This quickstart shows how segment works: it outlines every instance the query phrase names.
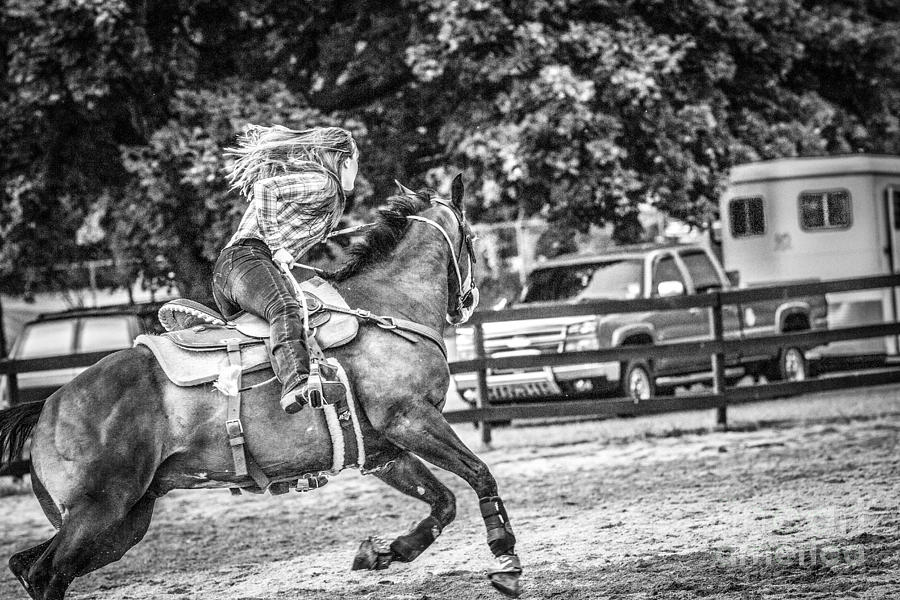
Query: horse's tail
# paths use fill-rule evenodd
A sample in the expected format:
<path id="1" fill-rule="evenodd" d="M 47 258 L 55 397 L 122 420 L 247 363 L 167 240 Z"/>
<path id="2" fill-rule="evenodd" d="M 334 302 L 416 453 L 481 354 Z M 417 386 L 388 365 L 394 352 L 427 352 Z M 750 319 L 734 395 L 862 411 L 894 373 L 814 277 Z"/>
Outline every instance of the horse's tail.
<path id="1" fill-rule="evenodd" d="M 0 465 L 11 462 L 20 456 L 28 438 L 37 423 L 45 401 L 21 403 L 7 409 L 0 411 Z"/>

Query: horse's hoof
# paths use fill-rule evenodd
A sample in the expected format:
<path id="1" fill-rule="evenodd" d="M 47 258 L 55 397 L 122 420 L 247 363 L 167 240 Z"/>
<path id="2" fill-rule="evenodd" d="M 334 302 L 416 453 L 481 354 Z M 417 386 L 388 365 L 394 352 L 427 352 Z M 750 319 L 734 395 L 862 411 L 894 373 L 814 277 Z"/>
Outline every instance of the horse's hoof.
<path id="1" fill-rule="evenodd" d="M 520 578 L 520 574 L 516 573 L 496 573 L 488 576 L 494 588 L 506 595 L 517 599 L 521 595 L 522 589 Z"/>
<path id="2" fill-rule="evenodd" d="M 378 538 L 369 537 L 362 542 L 354 558 L 351 569 L 354 570 L 380 570 L 387 569 L 393 560 L 393 554 L 388 543 Z"/>
<path id="3" fill-rule="evenodd" d="M 502 593 L 508 596 L 516 598 L 521 595 L 522 589 L 520 578 L 522 571 L 521 563 L 515 554 L 502 555 L 497 557 L 497 565 L 488 572 L 488 577 L 494 587 Z"/>

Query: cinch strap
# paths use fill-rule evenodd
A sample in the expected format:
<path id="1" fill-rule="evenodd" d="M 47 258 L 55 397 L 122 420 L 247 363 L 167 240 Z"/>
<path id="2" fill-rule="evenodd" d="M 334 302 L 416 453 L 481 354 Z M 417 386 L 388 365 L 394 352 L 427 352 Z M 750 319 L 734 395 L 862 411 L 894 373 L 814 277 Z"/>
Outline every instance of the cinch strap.
<path id="1" fill-rule="evenodd" d="M 240 418 L 241 403 L 240 384 L 240 369 L 241 365 L 240 346 L 238 340 L 227 340 L 226 348 L 229 365 L 236 368 L 236 375 L 237 379 L 235 389 L 238 393 L 226 395 L 227 405 L 227 416 L 225 426 L 232 452 L 236 477 L 244 477 L 250 475 L 260 489 L 265 490 L 271 482 L 246 449 L 243 427 Z"/>

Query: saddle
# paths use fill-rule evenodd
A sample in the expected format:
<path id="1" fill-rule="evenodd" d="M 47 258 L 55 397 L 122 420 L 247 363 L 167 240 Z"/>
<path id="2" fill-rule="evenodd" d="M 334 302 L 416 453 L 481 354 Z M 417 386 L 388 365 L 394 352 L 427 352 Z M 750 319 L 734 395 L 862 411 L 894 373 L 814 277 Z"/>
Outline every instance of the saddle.
<path id="1" fill-rule="evenodd" d="M 194 301 L 179 299 L 165 304 L 159 311 L 159 320 L 168 332 L 162 335 L 139 335 L 133 343 L 149 348 L 170 380 L 178 386 L 191 386 L 214 381 L 214 386 L 224 397 L 227 404 L 225 426 L 235 465 L 235 474 L 241 477 L 249 475 L 256 484 L 249 491 L 287 492 L 286 481 L 272 481 L 257 464 L 246 447 L 241 419 L 241 379 L 243 374 L 263 369 L 270 365 L 269 341 L 270 327 L 265 320 L 246 313 L 229 320 L 214 310 Z M 357 336 L 360 320 L 372 323 L 413 343 L 425 338 L 435 344 L 446 358 L 446 348 L 439 332 L 431 328 L 405 319 L 375 315 L 365 309 L 351 309 L 341 295 L 325 280 L 315 277 L 298 285 L 303 296 L 310 333 L 308 340 L 310 355 L 339 380 L 339 386 L 343 391 L 332 406 L 330 399 L 321 406 L 332 439 L 333 463 L 331 474 L 349 465 L 363 466 L 366 462 L 362 436 L 356 413 L 350 385 L 342 366 L 334 359 L 326 359 L 322 350 L 347 344 Z M 297 490 L 314 489 L 322 485 L 323 473 L 297 478 Z"/>
<path id="2" fill-rule="evenodd" d="M 168 332 L 162 335 L 139 335 L 134 345 L 142 345 L 150 349 L 170 380 L 178 386 L 191 386 L 217 380 L 225 367 L 234 364 L 236 356 L 228 357 L 228 348 L 239 350 L 241 373 L 247 373 L 267 368 L 271 362 L 268 348 L 270 328 L 265 320 L 248 313 L 243 313 L 229 321 L 217 311 L 197 302 L 184 299 L 179 299 L 166 303 L 159 311 L 159 321 Z M 300 284 L 307 301 L 310 326 L 315 332 L 315 339 L 321 349 L 337 347 L 348 343 L 356 337 L 360 323 L 341 295 L 326 281 L 317 276 Z"/>
<path id="3" fill-rule="evenodd" d="M 265 320 L 245 312 L 229 321 L 217 311 L 191 300 L 179 299 L 167 303 L 159 311 L 158 318 L 168 333 L 161 335 L 140 335 L 134 343 L 149 348 L 170 380 L 178 386 L 191 386 L 212 381 L 226 401 L 226 427 L 237 476 L 249 475 L 256 484 L 243 489 L 256 492 L 284 493 L 294 481 L 299 492 L 321 487 L 327 480 L 323 473 L 313 473 L 272 481 L 256 462 L 246 445 L 241 420 L 241 379 L 243 374 L 263 369 L 270 365 L 269 339 L 271 327 Z M 316 352 L 324 362 L 322 350 L 346 344 L 355 338 L 359 327 L 358 316 L 330 284 L 317 276 L 301 284 L 310 332 L 310 353 Z M 342 395 L 334 405 L 321 406 L 332 439 L 333 461 L 329 473 L 336 473 L 350 465 L 364 466 L 365 455 L 361 431 L 352 398 Z M 343 366 L 331 358 L 326 365 L 340 381 L 341 389 L 350 390 Z M 241 493 L 241 488 L 234 487 L 232 493 Z"/>

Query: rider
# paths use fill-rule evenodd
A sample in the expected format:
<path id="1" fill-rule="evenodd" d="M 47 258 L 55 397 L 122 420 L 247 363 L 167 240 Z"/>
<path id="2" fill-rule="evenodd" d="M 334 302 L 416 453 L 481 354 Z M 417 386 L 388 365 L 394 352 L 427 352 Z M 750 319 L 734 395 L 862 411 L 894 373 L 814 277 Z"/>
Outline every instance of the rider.
<path id="1" fill-rule="evenodd" d="M 270 324 L 274 372 L 282 385 L 281 406 L 288 413 L 298 412 L 308 401 L 309 358 L 299 306 L 293 290 L 276 263 L 289 266 L 313 246 L 326 238 L 341 216 L 345 206 L 345 193 L 353 190 L 358 170 L 359 152 L 350 132 L 338 127 L 321 127 L 299 131 L 276 125 L 267 127 L 250 125 L 239 139 L 238 147 L 228 150 L 235 158 L 227 179 L 248 200 L 249 205 L 235 233 L 220 254 L 214 269 L 213 294 L 220 311 L 228 318 L 243 310 L 263 318 Z"/>

